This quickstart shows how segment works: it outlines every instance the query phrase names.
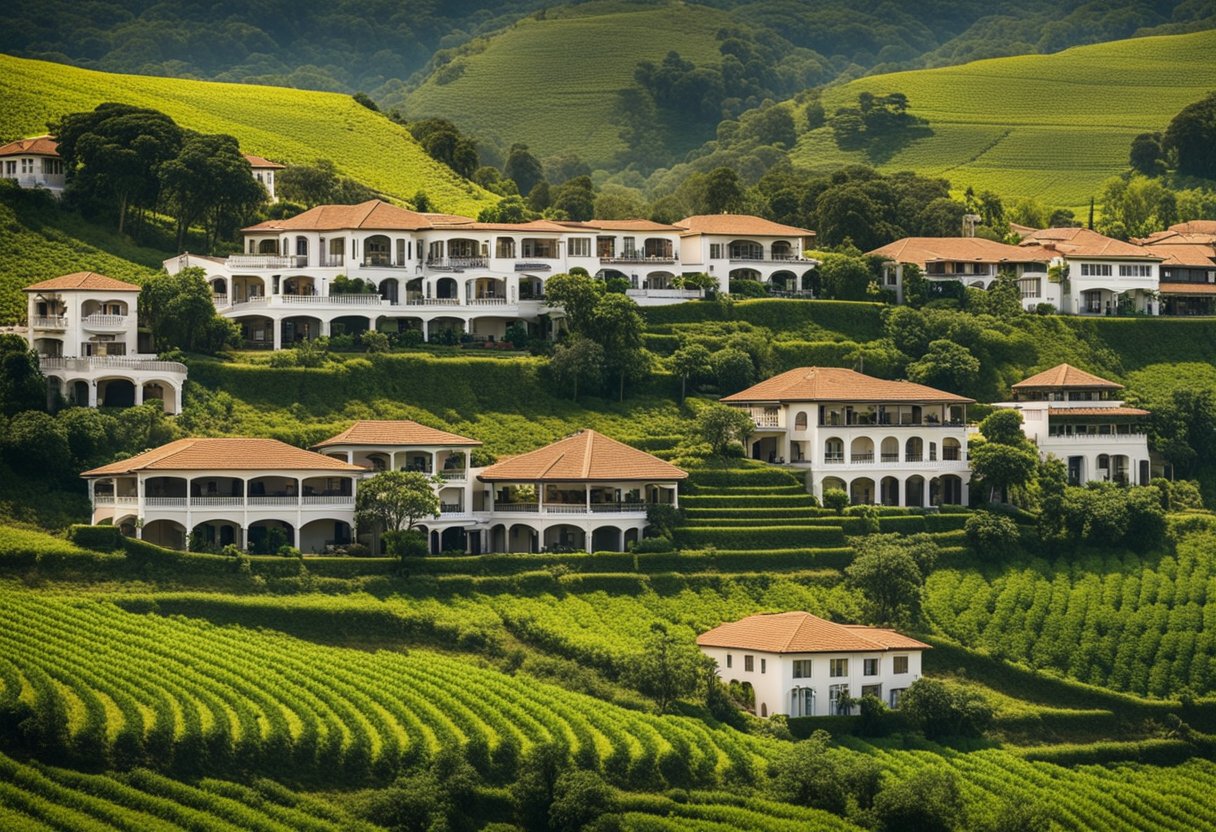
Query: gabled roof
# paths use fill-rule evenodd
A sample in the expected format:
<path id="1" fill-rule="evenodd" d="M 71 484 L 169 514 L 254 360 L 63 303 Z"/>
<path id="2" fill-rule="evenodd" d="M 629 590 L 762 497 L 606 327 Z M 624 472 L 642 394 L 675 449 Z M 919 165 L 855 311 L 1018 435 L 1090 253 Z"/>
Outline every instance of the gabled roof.
<path id="1" fill-rule="evenodd" d="M 69 291 L 73 290 L 88 291 L 127 292 L 140 292 L 139 286 L 121 281 L 91 271 L 89 272 L 78 272 L 53 278 L 25 287 L 24 291 Z"/>
<path id="2" fill-rule="evenodd" d="M 484 469 L 478 477 L 484 481 L 667 481 L 687 478 L 686 472 L 654 456 L 589 429 L 585 429 L 534 451 L 505 459 Z"/>
<path id="3" fill-rule="evenodd" d="M 412 420 L 359 420 L 344 431 L 313 446 L 315 448 L 343 445 L 405 446 L 481 446 L 480 441 L 427 426 Z"/>
<path id="4" fill-rule="evenodd" d="M 0 157 L 9 156 L 32 155 L 54 157 L 58 157 L 57 142 L 50 136 L 37 137 L 17 140 L 0 146 Z"/>
<path id="5" fill-rule="evenodd" d="M 1083 388 L 1122 389 L 1123 385 L 1102 378 L 1064 363 L 1043 371 L 1012 385 L 1012 389 L 1045 388 Z"/>
<path id="6" fill-rule="evenodd" d="M 419 230 L 433 227 L 425 215 L 396 206 L 378 199 L 374 199 L 354 205 L 325 205 L 317 206 L 291 218 L 265 221 L 242 230 L 246 232 L 292 230 L 329 231 L 353 229 L 376 230 Z"/>
<path id="7" fill-rule="evenodd" d="M 1145 250 L 1163 259 L 1162 266 L 1173 266 L 1199 268 L 1216 268 L 1216 245 L 1211 244 L 1181 243 L 1175 242 L 1144 245 Z"/>
<path id="8" fill-rule="evenodd" d="M 723 214 L 691 215 L 676 222 L 675 226 L 684 229 L 684 237 L 699 234 L 721 234 L 726 235 L 800 237 L 815 236 L 815 231 L 781 224 L 754 215 Z"/>
<path id="9" fill-rule="evenodd" d="M 931 649 L 928 645 L 889 629 L 834 623 L 805 612 L 797 612 L 753 615 L 734 622 L 725 623 L 697 637 L 698 646 L 738 649 L 772 653 L 862 652 L 893 650 L 916 650 Z"/>
<path id="10" fill-rule="evenodd" d="M 262 157 L 251 154 L 243 154 L 244 158 L 248 161 L 251 167 L 262 169 L 285 169 L 285 165 L 270 161 Z"/>
<path id="11" fill-rule="evenodd" d="M 184 438 L 120 461 L 83 472 L 82 477 L 109 476 L 147 471 L 227 470 L 238 471 L 275 470 L 324 471 L 353 473 L 362 472 L 366 469 L 320 454 L 292 446 L 278 440 L 266 438 Z"/>
<path id="12" fill-rule="evenodd" d="M 911 263 L 924 267 L 927 263 L 940 261 L 957 262 L 999 263 L 1037 261 L 1046 263 L 1052 258 L 1040 253 L 978 237 L 906 237 L 871 251 L 867 255 L 885 257 L 900 263 Z"/>
<path id="13" fill-rule="evenodd" d="M 1042 249 L 1047 259 L 1055 256 L 1070 257 L 1161 259 L 1137 245 L 1110 238 L 1086 228 L 1068 227 L 1037 230 L 1026 236 L 1019 245 L 1024 248 L 1035 249 Z"/>
<path id="14" fill-rule="evenodd" d="M 804 367 L 787 371 L 757 384 L 741 392 L 722 397 L 721 401 L 727 403 L 805 401 L 852 402 L 918 402 L 971 403 L 973 399 L 908 381 L 893 381 L 875 378 L 849 369 L 829 367 Z"/>

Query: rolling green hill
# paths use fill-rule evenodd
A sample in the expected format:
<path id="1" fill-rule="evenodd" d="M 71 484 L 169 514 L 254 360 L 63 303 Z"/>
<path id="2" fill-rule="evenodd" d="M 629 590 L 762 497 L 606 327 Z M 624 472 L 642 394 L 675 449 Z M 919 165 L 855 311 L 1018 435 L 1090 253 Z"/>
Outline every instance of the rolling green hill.
<path id="1" fill-rule="evenodd" d="M 855 106 L 859 92 L 885 93 L 899 91 L 909 96 L 912 113 L 927 119 L 933 132 L 880 159 L 838 149 L 827 127 L 805 133 L 792 155 L 797 166 L 828 170 L 852 162 L 868 162 L 886 171 L 909 170 L 948 178 L 955 188 L 990 189 L 1005 198 L 1034 197 L 1051 206 L 1085 208 L 1104 180 L 1126 168 L 1131 139 L 1140 132 L 1162 130 L 1179 110 L 1216 87 L 1216 30 L 1184 35 L 1142 38 L 1075 48 L 1052 55 L 1030 55 L 981 61 L 954 67 L 871 76 L 825 91 L 822 101 L 829 115 L 842 105 Z"/>
<path id="2" fill-rule="evenodd" d="M 237 136 L 244 151 L 286 163 L 307 163 L 323 157 L 333 160 L 339 170 L 392 198 L 404 201 L 423 189 L 439 209 L 451 212 L 475 214 L 495 198 L 428 157 L 404 128 L 363 107 L 346 95 L 272 87 L 102 73 L 58 64 L 0 55 L 0 137 L 6 140 L 45 132 L 47 122 L 68 112 L 88 110 L 105 101 L 117 101 L 163 110 L 186 129 Z"/>
<path id="3" fill-rule="evenodd" d="M 480 138 L 496 137 L 505 146 L 522 141 L 540 158 L 563 151 L 574 151 L 593 166 L 605 163 L 624 147 L 614 115 L 618 92 L 632 83 L 635 65 L 642 60 L 660 61 L 672 48 L 697 65 L 720 63 L 716 30 L 733 23 L 726 13 L 704 7 L 673 3 L 655 9 L 614 5 L 575 9 L 563 15 L 527 19 L 488 41 L 483 51 L 458 58 L 432 76 L 406 99 L 403 110 L 412 118 L 443 116 Z"/>

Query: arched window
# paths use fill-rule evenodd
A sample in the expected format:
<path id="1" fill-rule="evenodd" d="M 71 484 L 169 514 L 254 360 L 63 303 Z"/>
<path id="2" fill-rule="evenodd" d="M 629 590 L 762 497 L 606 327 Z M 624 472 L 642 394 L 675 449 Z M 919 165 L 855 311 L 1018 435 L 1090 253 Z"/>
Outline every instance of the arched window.
<path id="1" fill-rule="evenodd" d="M 838 438 L 828 438 L 825 443 L 825 462 L 844 462 L 844 444 L 842 439 Z"/>
<path id="2" fill-rule="evenodd" d="M 767 707 L 766 703 L 761 703 L 760 710 L 760 717 L 768 717 Z"/>
<path id="3" fill-rule="evenodd" d="M 803 430 L 807 429 L 808 419 L 807 413 L 805 411 L 801 411 L 796 415 L 795 422 L 795 430 Z"/>

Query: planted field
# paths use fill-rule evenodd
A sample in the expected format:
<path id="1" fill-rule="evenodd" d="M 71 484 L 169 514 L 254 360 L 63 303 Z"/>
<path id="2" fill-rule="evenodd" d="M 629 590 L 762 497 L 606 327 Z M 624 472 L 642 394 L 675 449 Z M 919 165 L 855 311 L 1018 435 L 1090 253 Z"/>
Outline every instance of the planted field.
<path id="1" fill-rule="evenodd" d="M 1140 132 L 1163 130 L 1177 111 L 1207 94 L 1216 84 L 1216 63 L 1210 59 L 1216 44 L 1216 31 L 1142 38 L 1078 47 L 1050 55 L 1030 55 L 986 60 L 952 67 L 870 76 L 825 91 L 823 101 L 828 114 L 841 106 L 855 106 L 859 92 L 902 92 L 910 98 L 911 112 L 928 120 L 932 135 L 914 140 L 890 154 L 879 158 L 838 150 L 827 127 L 804 134 L 793 154 L 796 164 L 820 171 L 855 162 L 870 162 L 887 171 L 910 170 L 948 178 L 956 189 L 993 190 L 1004 198 L 1033 197 L 1052 207 L 1086 208 L 1104 180 L 1126 169 L 1131 139 Z"/>
<path id="2" fill-rule="evenodd" d="M 571 151 L 593 165 L 609 163 L 625 146 L 619 137 L 620 121 L 615 117 L 618 92 L 632 84 L 636 63 L 646 60 L 658 63 L 671 49 L 700 66 L 721 62 L 715 32 L 732 21 L 725 13 L 703 6 L 667 3 L 656 9 L 616 4 L 584 7 L 540 19 L 528 18 L 490 39 L 483 51 L 460 57 L 439 70 L 405 100 L 404 111 L 412 118 L 444 116 L 475 136 L 496 139 L 504 148 L 521 141 L 539 158 Z"/>
<path id="3" fill-rule="evenodd" d="M 404 128 L 359 105 L 348 95 L 273 87 L 103 73 L 57 64 L 0 55 L 0 138 L 5 140 L 46 133 L 47 122 L 73 111 L 90 110 L 101 102 L 114 101 L 153 108 L 165 112 L 186 128 L 202 132 L 231 134 L 239 140 L 243 151 L 288 164 L 310 163 L 321 157 L 332 160 L 341 173 L 353 177 L 392 199 L 406 200 L 422 189 L 439 210 L 474 215 L 496 198 L 429 158 Z"/>

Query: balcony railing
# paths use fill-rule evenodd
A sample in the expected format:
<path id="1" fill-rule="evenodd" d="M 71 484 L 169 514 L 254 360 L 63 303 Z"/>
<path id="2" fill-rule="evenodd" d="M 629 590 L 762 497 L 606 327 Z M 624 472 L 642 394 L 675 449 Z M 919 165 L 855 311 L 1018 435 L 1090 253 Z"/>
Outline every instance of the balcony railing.
<path id="1" fill-rule="evenodd" d="M 766 428 L 773 428 L 780 427 L 779 422 L 779 416 L 775 415 L 753 415 L 752 417 L 754 422 L 757 427 Z"/>
<path id="2" fill-rule="evenodd" d="M 462 469 L 463 470 L 445 470 L 440 472 L 439 476 L 446 480 L 463 480 L 467 478 L 467 471 Z"/>
<path id="3" fill-rule="evenodd" d="M 124 328 L 128 322 L 128 317 L 124 315 L 102 314 L 93 314 L 84 317 L 81 321 L 82 325 L 91 329 L 109 329 Z"/>
<path id="4" fill-rule="evenodd" d="M 440 510 L 441 514 L 456 514 L 463 513 L 463 507 L 458 503 L 440 503 Z"/>
<path id="5" fill-rule="evenodd" d="M 514 270 L 518 272 L 539 271 L 550 271 L 553 266 L 549 263 L 543 262 L 537 259 L 516 261 L 514 265 Z M 548 259 L 557 259 L 555 258 L 545 258 Z"/>
<path id="6" fill-rule="evenodd" d="M 213 305 L 217 308 L 224 308 L 229 306 L 229 296 L 226 294 L 217 294 L 212 294 Z"/>
<path id="7" fill-rule="evenodd" d="M 405 306 L 459 306 L 460 302 L 458 298 L 408 298 L 396 305 Z"/>
<path id="8" fill-rule="evenodd" d="M 255 506 L 278 506 L 299 505 L 299 498 L 295 496 L 252 496 L 247 498 L 248 505 Z"/>
<path id="9" fill-rule="evenodd" d="M 672 265 L 676 262 L 674 255 L 648 255 L 641 253 L 627 253 L 617 256 L 599 256 L 600 264 L 639 264 Z"/>
<path id="10" fill-rule="evenodd" d="M 758 262 L 765 263 L 803 263 L 814 264 L 818 261 L 808 259 L 798 255 L 756 256 L 741 256 L 735 253 L 731 253 L 728 259 L 732 262 L 754 263 Z"/>
<path id="11" fill-rule="evenodd" d="M 507 304 L 506 298 L 500 297 L 477 297 L 468 299 L 466 306 L 503 306 Z"/>
<path id="12" fill-rule="evenodd" d="M 145 497 L 144 503 L 146 507 L 153 508 L 169 508 L 186 507 L 188 498 L 184 497 Z"/>
<path id="13" fill-rule="evenodd" d="M 215 496 L 206 495 L 202 496 L 191 496 L 190 501 L 191 507 L 220 507 L 241 506 L 244 502 L 244 498 L 240 496 Z"/>
<path id="14" fill-rule="evenodd" d="M 881 463 L 898 463 L 900 458 L 899 453 L 881 453 Z"/>
<path id="15" fill-rule="evenodd" d="M 671 288 L 664 289 L 654 288 L 632 288 L 627 290 L 626 294 L 631 297 L 679 298 L 684 299 L 694 299 L 701 297 L 701 291 L 697 289 Z"/>
<path id="16" fill-rule="evenodd" d="M 341 267 L 344 263 L 344 255 L 321 255 L 319 258 L 319 266 L 327 268 Z"/>
<path id="17" fill-rule="evenodd" d="M 426 268 L 433 270 L 448 271 L 461 271 L 471 268 L 486 268 L 488 264 L 488 257 L 450 257 L 446 259 L 434 259 L 426 261 Z"/>
<path id="18" fill-rule="evenodd" d="M 142 370 L 186 374 L 187 370 L 186 366 L 178 362 L 162 361 L 158 360 L 112 356 L 94 356 L 79 358 L 45 357 L 39 359 L 42 371 L 58 370 L 88 371 L 92 369 L 105 368 Z"/>
<path id="19" fill-rule="evenodd" d="M 872 464 L 875 458 L 873 453 L 862 453 L 858 454 L 852 454 L 850 457 L 850 464 Z"/>
<path id="20" fill-rule="evenodd" d="M 385 301 L 379 294 L 371 293 L 352 293 L 350 294 L 311 295 L 282 295 L 272 296 L 280 299 L 283 304 L 330 304 L 356 306 L 379 306 L 384 305 Z"/>
<path id="21" fill-rule="evenodd" d="M 308 266 L 308 257 L 304 255 L 257 255 L 244 254 L 240 255 L 230 255 L 227 259 L 228 268 L 245 269 L 278 269 L 301 268 Z"/>
<path id="22" fill-rule="evenodd" d="M 306 495 L 302 498 L 304 505 L 319 506 L 354 506 L 355 499 L 353 495 Z"/>
<path id="23" fill-rule="evenodd" d="M 846 458 L 842 455 L 825 455 L 824 460 L 824 464 L 844 464 Z"/>
<path id="24" fill-rule="evenodd" d="M 32 319 L 32 326 L 36 329 L 65 329 L 67 325 L 67 320 L 66 316 L 37 316 Z"/>
<path id="25" fill-rule="evenodd" d="M 493 507 L 494 511 L 514 513 L 535 513 L 539 512 L 539 503 L 496 503 Z"/>
<path id="26" fill-rule="evenodd" d="M 135 496 L 116 496 L 112 494 L 94 494 L 94 504 L 97 506 L 136 506 L 139 499 Z"/>

